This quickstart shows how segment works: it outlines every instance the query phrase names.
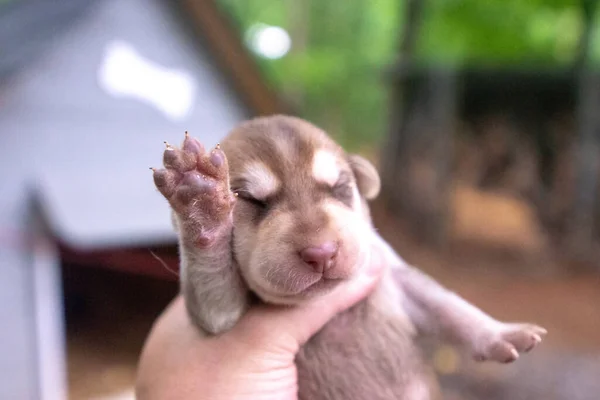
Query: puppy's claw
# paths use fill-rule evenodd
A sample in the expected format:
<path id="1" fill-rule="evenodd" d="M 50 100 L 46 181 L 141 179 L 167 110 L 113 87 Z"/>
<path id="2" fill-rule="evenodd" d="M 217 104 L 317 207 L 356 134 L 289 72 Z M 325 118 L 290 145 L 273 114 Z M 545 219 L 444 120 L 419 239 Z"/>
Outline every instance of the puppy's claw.
<path id="1" fill-rule="evenodd" d="M 195 155 L 200 155 L 204 152 L 204 148 L 202 144 L 196 139 L 188 135 L 186 130 L 186 135 L 183 144 L 183 150 L 187 152 L 192 153 Z"/>
<path id="2" fill-rule="evenodd" d="M 523 350 L 525 353 L 529 352 L 535 348 L 540 342 L 541 344 L 542 339 L 539 335 L 535 334 L 532 334 L 531 341 L 531 345 Z"/>
<path id="3" fill-rule="evenodd" d="M 542 341 L 542 337 L 546 330 L 538 326 L 530 324 L 514 323 L 505 323 L 495 332 L 490 332 L 489 343 L 482 348 L 481 354 L 483 358 L 506 363 L 513 362 L 519 358 L 520 353 L 526 353 L 532 350 Z"/>
<path id="4" fill-rule="evenodd" d="M 549 332 L 544 328 L 540 327 L 536 327 L 537 331 L 538 334 L 541 335 L 545 335 Z"/>
<path id="5" fill-rule="evenodd" d="M 506 360 L 507 363 L 515 361 L 519 358 L 519 354 L 517 350 L 514 348 L 513 347 L 510 351 L 511 355 L 509 359 Z"/>

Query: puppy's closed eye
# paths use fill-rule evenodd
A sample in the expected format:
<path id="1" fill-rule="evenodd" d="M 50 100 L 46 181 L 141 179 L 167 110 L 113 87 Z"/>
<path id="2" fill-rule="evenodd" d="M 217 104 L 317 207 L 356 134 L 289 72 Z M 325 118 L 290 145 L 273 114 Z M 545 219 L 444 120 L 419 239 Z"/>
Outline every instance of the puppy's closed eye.
<path id="1" fill-rule="evenodd" d="M 237 194 L 237 197 L 241 200 L 262 210 L 268 208 L 269 203 L 267 199 L 259 199 L 255 197 L 248 191 L 241 189 L 237 189 L 232 190 Z"/>
<path id="2" fill-rule="evenodd" d="M 346 205 L 351 207 L 353 198 L 352 181 L 350 175 L 346 172 L 342 172 L 337 182 L 331 189 L 332 196 Z"/>

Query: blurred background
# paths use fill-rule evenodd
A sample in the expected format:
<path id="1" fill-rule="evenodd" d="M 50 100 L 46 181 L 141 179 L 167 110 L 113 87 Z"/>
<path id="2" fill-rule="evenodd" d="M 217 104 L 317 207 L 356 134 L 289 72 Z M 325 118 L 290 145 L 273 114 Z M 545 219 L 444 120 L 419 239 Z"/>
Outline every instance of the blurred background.
<path id="1" fill-rule="evenodd" d="M 156 257 L 175 271 L 179 262 L 167 204 L 155 190 L 148 167 L 160 165 L 164 141 L 180 143 L 186 130 L 212 147 L 237 123 L 252 116 L 286 113 L 302 116 L 325 129 L 347 149 L 364 155 L 378 165 L 383 181 L 382 195 L 371 205 L 376 226 L 402 256 L 498 319 L 537 322 L 550 331 L 542 346 L 513 365 L 476 364 L 442 345 L 431 353 L 447 399 L 518 399 L 593 400 L 600 394 L 600 205 L 598 189 L 600 166 L 600 11 L 595 0 L 328 0 L 54 0 L 0 0 L 0 399 L 130 399 L 140 349 L 154 319 L 178 291 L 177 278 Z"/>

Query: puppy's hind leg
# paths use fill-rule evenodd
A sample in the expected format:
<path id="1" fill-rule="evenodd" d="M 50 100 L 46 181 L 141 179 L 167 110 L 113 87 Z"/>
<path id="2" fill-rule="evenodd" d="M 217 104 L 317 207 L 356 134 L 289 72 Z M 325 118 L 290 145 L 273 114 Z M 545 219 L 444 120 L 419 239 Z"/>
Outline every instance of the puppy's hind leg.
<path id="1" fill-rule="evenodd" d="M 436 334 L 457 344 L 461 345 L 469 351 L 475 360 L 481 361 L 490 360 L 505 363 L 514 361 L 519 357 L 519 353 L 528 352 L 541 342 L 542 338 L 546 333 L 545 329 L 536 325 L 523 323 L 506 323 L 496 320 L 454 293 L 448 290 L 426 275 L 414 268 L 408 267 L 394 270 L 394 276 L 404 295 L 404 307 L 419 330 L 424 333 Z"/>

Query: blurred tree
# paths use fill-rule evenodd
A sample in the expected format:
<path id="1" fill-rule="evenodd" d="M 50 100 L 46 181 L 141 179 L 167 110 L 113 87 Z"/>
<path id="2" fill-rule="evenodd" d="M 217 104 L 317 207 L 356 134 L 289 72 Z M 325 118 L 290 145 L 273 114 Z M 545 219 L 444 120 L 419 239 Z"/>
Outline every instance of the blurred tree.
<path id="1" fill-rule="evenodd" d="M 401 46 L 401 34 L 412 31 L 403 27 L 405 2 L 410 0 L 357 0 L 350 2 L 346 0 L 219 0 L 245 33 L 258 23 L 279 26 L 287 30 L 291 37 L 292 50 L 280 60 L 257 57 L 269 80 L 298 106 L 300 114 L 329 130 L 344 145 L 354 150 L 379 140 L 386 126 L 386 83 L 382 73 L 384 68 L 394 61 Z M 581 2 L 577 0 L 423 0 L 422 23 L 417 32 L 414 61 L 420 64 L 521 66 L 558 67 L 572 65 L 577 56 L 578 44 L 583 28 Z M 590 61 L 597 64 L 600 59 L 600 30 L 596 28 L 590 33 Z"/>
<path id="2" fill-rule="evenodd" d="M 556 65 L 570 63 L 575 53 L 582 26 L 580 0 L 488 0 L 484 1 L 472 0 L 429 0 L 427 4 L 419 49 L 422 59 L 426 61 L 487 64 L 519 64 Z"/>
<path id="3" fill-rule="evenodd" d="M 273 83 L 297 105 L 301 114 L 330 131 L 344 145 L 354 149 L 379 137 L 385 126 L 385 95 L 382 69 L 393 57 L 398 35 L 400 8 L 397 0 L 381 0 L 376 2 L 357 0 L 350 3 L 344 0 L 310 1 L 286 0 L 282 1 L 266 0 L 220 0 L 221 4 L 229 11 L 244 33 L 257 23 L 283 27 L 291 34 L 292 50 L 284 58 L 273 60 L 256 56 L 260 64 Z"/>

